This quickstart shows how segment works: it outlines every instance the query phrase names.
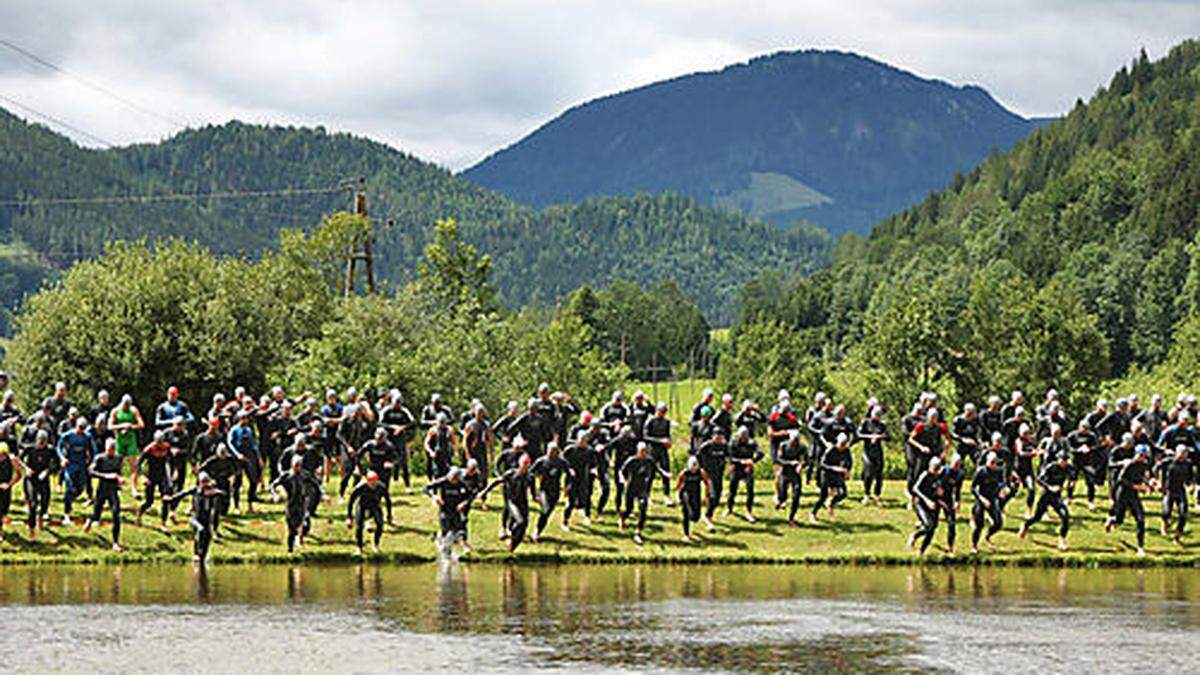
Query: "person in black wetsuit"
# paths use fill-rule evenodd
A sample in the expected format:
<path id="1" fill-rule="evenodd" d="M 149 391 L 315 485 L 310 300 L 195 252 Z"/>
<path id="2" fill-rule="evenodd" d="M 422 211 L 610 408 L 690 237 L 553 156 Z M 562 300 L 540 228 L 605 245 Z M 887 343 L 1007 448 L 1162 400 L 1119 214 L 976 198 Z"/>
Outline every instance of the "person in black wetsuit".
<path id="1" fill-rule="evenodd" d="M 766 422 L 768 431 L 769 452 L 772 462 L 772 468 L 774 476 L 775 500 L 777 506 L 783 505 L 784 497 L 782 490 L 782 476 L 783 466 L 778 460 L 778 450 L 780 445 L 790 437 L 792 431 L 800 430 L 800 421 L 792 409 L 790 399 L 783 399 L 772 411 Z M 802 469 L 807 469 L 807 473 L 811 478 L 811 468 L 812 448 L 806 448 L 808 452 L 804 460 Z M 817 436 L 810 432 L 810 436 L 813 443 L 818 443 Z M 755 436 L 750 426 L 745 427 L 751 431 L 751 437 Z"/>
<path id="2" fill-rule="evenodd" d="M 803 442 L 799 429 L 793 429 L 786 440 L 779 444 L 776 453 L 776 459 L 775 464 L 780 468 L 779 477 L 781 506 L 790 500 L 788 520 L 789 525 L 799 527 L 796 517 L 801 497 L 803 481 L 803 468 L 809 451 Z"/>
<path id="3" fill-rule="evenodd" d="M 478 494 L 478 499 L 485 499 L 487 494 L 498 486 L 503 486 L 504 500 L 504 510 L 502 514 L 502 539 L 507 537 L 509 553 L 514 552 L 523 539 L 530 520 L 530 510 L 528 498 L 533 479 L 529 469 L 532 463 L 529 455 L 522 452 L 517 455 L 518 459 L 515 467 L 506 468 L 497 460 L 497 469 L 504 472 Z"/>
<path id="4" fill-rule="evenodd" d="M 1068 498 L 1073 496 L 1074 486 L 1079 476 L 1085 481 L 1088 509 L 1094 511 L 1096 488 L 1104 485 L 1105 466 L 1107 462 L 1103 449 L 1098 438 L 1091 429 L 1090 423 L 1084 418 L 1079 421 L 1078 428 L 1068 434 L 1066 438 L 1070 453 L 1075 479 L 1068 484 Z"/>
<path id="5" fill-rule="evenodd" d="M 622 469 L 626 461 L 635 455 L 638 442 L 636 433 L 631 427 L 622 427 L 616 434 L 614 439 L 608 444 L 608 450 L 613 463 L 613 481 L 615 485 L 615 493 L 614 510 L 619 514 L 622 509 L 626 487 L 625 479 L 622 475 Z"/>
<path id="6" fill-rule="evenodd" d="M 981 426 L 976 410 L 976 406 L 972 403 L 967 403 L 964 407 L 962 413 L 954 418 L 950 427 L 950 436 L 957 445 L 957 451 L 961 456 L 970 458 L 973 466 L 979 466 L 981 447 Z"/>
<path id="7" fill-rule="evenodd" d="M 439 478 L 447 475 L 452 465 L 455 449 L 458 444 L 457 432 L 450 424 L 450 418 L 444 414 L 438 416 L 426 435 L 424 445 L 426 460 L 432 467 L 432 478 Z"/>
<path id="8" fill-rule="evenodd" d="M 373 439 L 364 443 L 358 454 L 359 462 L 356 473 L 360 475 L 371 472 L 375 472 L 386 510 L 386 518 L 388 525 L 393 522 L 390 489 L 395 463 L 400 461 L 399 453 L 389 439 L 389 434 L 387 429 L 381 426 L 376 428 Z"/>
<path id="9" fill-rule="evenodd" d="M 852 461 L 849 446 L 850 438 L 846 433 L 840 433 L 829 447 L 821 454 L 818 467 L 820 471 L 819 480 L 820 494 L 810 513 L 810 522 L 817 522 L 819 510 L 827 505 L 829 518 L 834 518 L 834 507 L 847 497 L 846 482 L 851 473 Z"/>
<path id="10" fill-rule="evenodd" d="M 1109 495 L 1115 506 L 1117 497 L 1116 493 L 1119 483 L 1118 479 L 1123 463 L 1135 457 L 1137 447 L 1131 432 L 1123 435 L 1119 444 L 1114 446 L 1109 450 L 1107 467 L 1109 480 Z"/>
<path id="11" fill-rule="evenodd" d="M 884 443 L 890 440 L 890 431 L 882 416 L 882 409 L 877 405 L 870 409 L 868 415 L 860 424 L 857 433 L 859 439 L 862 443 L 862 479 L 864 488 L 863 505 L 873 501 L 878 506 L 882 506 L 881 497 L 884 466 Z"/>
<path id="12" fill-rule="evenodd" d="M 643 544 L 643 535 L 650 495 L 655 477 L 664 473 L 658 463 L 649 456 L 649 448 L 645 442 L 638 442 L 636 454 L 625 461 L 620 472 L 626 485 L 625 499 L 619 522 L 620 529 L 624 531 L 628 519 L 636 502 L 638 510 L 637 526 L 633 538 L 638 545 Z"/>
<path id="13" fill-rule="evenodd" d="M 756 442 L 750 437 L 748 428 L 740 427 L 729 447 L 728 458 L 730 476 L 726 515 L 732 516 L 739 484 L 744 483 L 746 490 L 746 521 L 753 523 L 757 521 L 753 514 L 754 498 L 754 468 L 756 463 L 762 459 L 764 455 L 759 449 Z"/>
<path id="14" fill-rule="evenodd" d="M 709 532 L 715 531 L 713 519 L 721 501 L 729 447 L 724 435 L 719 433 L 700 445 L 694 456 L 698 459 L 700 466 L 705 472 L 709 484 L 706 491 L 707 503 L 704 518 L 705 524 Z"/>
<path id="15" fill-rule="evenodd" d="M 955 546 L 957 533 L 957 519 L 961 506 L 961 498 L 962 488 L 965 481 L 962 456 L 955 452 L 943 467 L 941 474 L 941 480 L 943 489 L 945 522 L 947 526 L 947 552 L 953 554 Z"/>
<path id="16" fill-rule="evenodd" d="M 480 404 L 473 408 L 470 419 L 462 427 L 462 447 L 464 466 L 467 461 L 475 460 L 481 472 L 487 475 L 490 465 L 490 454 L 493 441 L 491 427 L 486 417 L 486 408 Z"/>
<path id="17" fill-rule="evenodd" d="M 665 403 L 661 402 L 656 405 L 653 416 L 646 420 L 642 430 L 642 438 L 650 445 L 651 455 L 659 465 L 662 475 L 666 476 L 662 482 L 665 506 L 671 506 L 670 491 L 670 451 L 672 446 L 671 433 L 671 423 L 667 416 L 668 407 Z"/>
<path id="18" fill-rule="evenodd" d="M 927 467 L 915 481 L 912 492 L 914 509 L 920 522 L 919 527 L 909 536 L 908 545 L 912 550 L 920 540 L 919 554 L 923 556 L 934 537 L 939 521 L 939 514 L 946 509 L 944 487 L 940 474 L 942 470 L 942 463 L 940 457 L 934 456 L 929 459 Z"/>
<path id="19" fill-rule="evenodd" d="M 1012 443 L 1013 453 L 1016 462 L 1015 471 L 1026 494 L 1026 511 L 1027 515 L 1031 514 L 1036 500 L 1037 484 L 1035 466 L 1034 462 L 1039 453 L 1038 445 L 1030 427 L 1027 423 L 1023 423 L 1018 427 L 1017 436 Z M 1020 418 L 1014 417 L 1013 422 Z"/>
<path id="20" fill-rule="evenodd" d="M 8 516 L 11 506 L 13 485 L 22 479 L 24 472 L 20 460 L 10 453 L 8 445 L 0 442 L 0 542 L 3 542 L 3 525 Z"/>
<path id="21" fill-rule="evenodd" d="M 179 417 L 173 421 L 171 426 L 164 433 L 164 437 L 170 448 L 169 468 L 172 485 L 177 491 L 182 491 L 186 483 L 188 472 L 188 466 L 191 461 L 191 439 L 186 427 L 185 418 Z"/>
<path id="22" fill-rule="evenodd" d="M 425 486 L 424 492 L 431 497 L 438 508 L 439 532 L 436 542 L 436 546 L 443 557 L 450 557 L 455 543 L 461 543 L 469 550 L 466 539 L 467 528 L 466 515 L 474 495 L 464 478 L 465 473 L 462 468 L 454 467 L 442 476 Z"/>
<path id="23" fill-rule="evenodd" d="M 1137 540 L 1137 556 L 1144 556 L 1145 520 L 1144 509 L 1139 495 L 1152 491 L 1149 481 L 1149 448 L 1145 446 L 1137 446 L 1132 459 L 1118 460 L 1116 467 L 1116 484 L 1115 495 L 1112 511 L 1106 520 L 1106 531 L 1111 532 L 1114 526 L 1122 525 L 1127 512 L 1133 516 L 1136 524 Z"/>
<path id="24" fill-rule="evenodd" d="M 356 555 L 361 557 L 362 553 L 365 523 L 368 517 L 374 521 L 372 552 L 378 553 L 384 525 L 382 505 L 386 497 L 386 486 L 376 471 L 368 470 L 364 481 L 358 483 L 351 491 L 347 506 L 347 526 L 354 529 L 356 545 Z"/>
<path id="25" fill-rule="evenodd" d="M 984 463 L 976 471 L 972 481 L 971 492 L 973 497 L 972 518 L 972 552 L 978 554 L 979 539 L 985 524 L 985 517 L 990 522 L 984 542 L 989 548 L 993 547 L 992 537 L 1003 528 L 1003 507 L 1008 487 L 1008 482 L 997 453 L 992 451 L 987 453 Z"/>
<path id="26" fill-rule="evenodd" d="M 1069 453 L 1062 451 L 1046 457 L 1037 477 L 1037 482 L 1042 488 L 1032 515 L 1023 522 L 1019 532 L 1019 537 L 1024 539 L 1031 527 L 1039 522 L 1049 509 L 1053 509 L 1058 515 L 1060 520 L 1059 537 L 1059 550 L 1067 551 L 1067 539 L 1070 523 L 1070 517 L 1067 505 L 1064 501 L 1064 490 L 1070 476 L 1069 465 Z"/>
<path id="27" fill-rule="evenodd" d="M 167 497 L 176 492 L 171 477 L 170 465 L 169 465 L 171 449 L 162 430 L 154 432 L 153 441 L 143 449 L 138 459 L 138 464 L 146 487 L 144 500 L 139 509 L 134 524 L 141 527 L 143 514 L 153 505 L 156 488 L 159 493 L 161 504 L 162 527 L 166 528 L 170 509 Z"/>
<path id="28" fill-rule="evenodd" d="M 119 487 L 124 481 L 121 475 L 123 458 L 116 453 L 116 439 L 107 439 L 105 446 L 105 452 L 94 459 L 89 470 L 90 474 L 97 479 L 92 514 L 82 529 L 85 533 L 89 532 L 92 526 L 100 521 L 100 517 L 105 507 L 109 507 L 112 519 L 112 547 L 114 551 L 120 551 L 120 504 Z"/>
<path id="29" fill-rule="evenodd" d="M 411 484 L 408 445 L 418 425 L 413 415 L 404 404 L 401 392 L 397 389 L 393 389 L 388 393 L 389 404 L 380 411 L 380 424 L 387 432 L 389 441 L 397 451 L 397 461 L 393 467 L 391 480 L 398 480 L 402 479 L 407 492 L 411 492 Z"/>
<path id="30" fill-rule="evenodd" d="M 567 446 L 562 455 L 570 469 L 568 476 L 567 501 L 564 512 L 563 525 L 564 530 L 569 530 L 570 519 L 574 510 L 581 510 L 584 514 L 584 525 L 591 523 L 591 500 L 593 484 L 599 470 L 600 460 L 600 452 L 591 445 L 590 435 L 582 434 Z"/>
<path id="31" fill-rule="evenodd" d="M 1186 527 L 1188 512 L 1188 486 L 1195 481 L 1195 468 L 1190 459 L 1187 446 L 1178 445 L 1172 454 L 1165 456 L 1154 469 L 1154 473 L 1158 476 L 1163 494 L 1162 503 L 1162 535 L 1167 536 L 1170 529 L 1172 515 L 1177 512 L 1178 516 L 1175 526 L 1173 538 L 1176 543 L 1183 546 L 1182 537 Z"/>
<path id="32" fill-rule="evenodd" d="M 45 529 L 45 519 L 49 511 L 50 497 L 50 478 L 60 467 L 59 457 L 51 444 L 49 431 L 38 426 L 27 426 L 26 430 L 22 432 L 21 457 L 25 471 L 24 491 L 31 540 L 36 537 L 36 530 Z M 31 431 L 33 439 L 26 445 L 26 438 L 31 435 Z"/>
<path id="33" fill-rule="evenodd" d="M 691 542 L 691 526 L 701 518 L 702 512 L 701 490 L 707 493 L 709 482 L 706 472 L 701 468 L 697 458 L 694 454 L 688 458 L 686 468 L 679 474 L 676 485 L 676 491 L 680 505 L 684 535 L 683 540 L 686 544 Z"/>
<path id="34" fill-rule="evenodd" d="M 538 479 L 537 496 L 540 508 L 540 514 L 534 531 L 530 537 L 534 542 L 538 542 L 560 498 L 564 478 L 570 477 L 573 473 L 569 464 L 561 457 L 557 443 L 551 441 L 547 446 L 545 455 L 535 460 L 530 470 Z M 569 529 L 564 519 L 564 530 Z"/>
<path id="35" fill-rule="evenodd" d="M 229 447 L 223 443 L 216 447 L 215 454 L 204 461 L 198 466 L 197 471 L 207 473 L 224 495 L 216 496 L 216 509 L 212 523 L 212 535 L 214 539 L 219 539 L 219 529 L 220 519 L 228 515 L 231 502 L 231 495 L 234 489 L 234 482 L 241 472 L 240 464 L 231 454 Z"/>
<path id="36" fill-rule="evenodd" d="M 190 489 L 178 493 L 164 499 L 173 510 L 183 498 L 192 496 L 191 516 L 189 522 L 194 531 L 193 552 L 193 561 L 203 566 L 206 562 L 208 552 L 212 539 L 212 524 L 216 509 L 216 499 L 222 492 L 205 472 L 198 475 L 197 485 Z"/>
<path id="37" fill-rule="evenodd" d="M 303 456 L 295 455 L 290 458 L 290 469 L 286 472 L 282 473 L 270 484 L 269 491 L 274 499 L 278 500 L 277 489 L 281 487 L 286 491 L 285 519 L 287 527 L 287 547 L 289 553 L 293 553 L 297 547 L 303 549 L 304 540 L 311 528 L 311 506 L 314 500 L 319 501 L 322 490 L 321 481 L 314 473 L 305 468 Z M 212 532 L 216 537 L 216 529 L 223 504 L 228 502 L 220 493 L 222 489 L 220 481 L 214 478 L 214 503 L 211 510 Z"/>

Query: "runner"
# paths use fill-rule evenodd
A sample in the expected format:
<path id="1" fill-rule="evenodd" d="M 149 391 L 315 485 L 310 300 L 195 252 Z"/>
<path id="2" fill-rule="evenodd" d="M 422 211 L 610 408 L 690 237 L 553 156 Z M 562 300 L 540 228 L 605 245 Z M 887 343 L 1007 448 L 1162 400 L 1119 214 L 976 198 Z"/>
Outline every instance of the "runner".
<path id="1" fill-rule="evenodd" d="M 683 539 L 684 543 L 692 543 L 691 526 L 700 519 L 702 514 L 701 501 L 701 485 L 705 486 L 703 491 L 708 492 L 709 479 L 705 471 L 701 468 L 697 457 L 693 455 L 688 458 L 686 468 L 679 474 L 676 485 L 676 491 L 680 504 L 683 530 L 684 534 Z"/>
<path id="2" fill-rule="evenodd" d="M 355 530 L 356 556 L 362 557 L 364 526 L 369 516 L 374 522 L 372 552 L 378 553 L 384 526 L 383 512 L 381 507 L 387 496 L 386 485 L 381 481 L 378 473 L 373 470 L 368 470 L 364 481 L 358 483 L 351 491 L 347 507 L 347 526 Z"/>
<path id="3" fill-rule="evenodd" d="M 90 532 L 91 528 L 100 522 L 101 515 L 105 507 L 109 507 L 112 520 L 112 549 L 118 552 L 122 550 L 120 543 L 121 509 L 119 487 L 125 482 L 121 475 L 123 459 L 117 452 L 118 439 L 107 439 L 105 446 L 105 452 L 94 459 L 89 470 L 97 482 L 92 514 L 82 528 L 85 533 Z"/>
<path id="4" fill-rule="evenodd" d="M 134 406 L 132 396 L 127 394 L 122 397 L 119 405 L 110 414 L 108 429 L 114 435 L 117 445 L 117 452 L 129 466 L 132 472 L 133 480 L 131 491 L 134 498 L 138 497 L 137 489 L 140 479 L 139 469 L 137 460 L 140 453 L 138 442 L 138 434 L 145 426 L 139 410 Z"/>

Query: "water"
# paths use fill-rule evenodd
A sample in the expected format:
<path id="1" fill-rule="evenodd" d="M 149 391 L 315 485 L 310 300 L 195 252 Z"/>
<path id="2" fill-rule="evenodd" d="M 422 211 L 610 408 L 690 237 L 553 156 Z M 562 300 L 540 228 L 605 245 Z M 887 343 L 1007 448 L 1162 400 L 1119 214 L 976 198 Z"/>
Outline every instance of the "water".
<path id="1" fill-rule="evenodd" d="M 1052 672 L 1133 669 L 1178 672 L 1200 671 L 1200 585 L 1193 570 L 1085 570 L 723 566 L 366 566 L 220 566 L 201 577 L 185 566 L 0 568 L 0 670 L 19 672 L 434 672 L 506 672 L 548 669 L 579 671 L 749 671 Z"/>

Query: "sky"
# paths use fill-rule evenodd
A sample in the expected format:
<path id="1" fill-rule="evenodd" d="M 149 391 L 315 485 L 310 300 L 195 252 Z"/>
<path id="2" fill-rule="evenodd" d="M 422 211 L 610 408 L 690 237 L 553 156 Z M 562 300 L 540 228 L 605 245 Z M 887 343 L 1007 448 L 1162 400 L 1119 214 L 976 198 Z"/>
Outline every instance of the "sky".
<path id="1" fill-rule="evenodd" d="M 1185 37 L 1200 35 L 1200 3 L 1195 0 L 967 0 L 893 0 L 885 2 L 833 0 L 639 0 L 428 0 L 424 1 L 208 0 L 61 2 L 57 0 L 1 0 L 0 37 L 71 73 L 56 72 L 0 45 L 0 106 L 35 120 L 12 101 L 76 128 L 49 125 L 90 146 L 161 140 L 183 128 L 231 120 L 326 127 L 370 137 L 457 171 L 512 143 L 571 106 L 590 99 L 686 73 L 709 70 L 781 50 L 833 48 L 860 53 L 931 78 L 982 86 L 1003 104 L 1025 116 L 1058 115 L 1089 96 L 1143 48 L 1155 59 Z"/>

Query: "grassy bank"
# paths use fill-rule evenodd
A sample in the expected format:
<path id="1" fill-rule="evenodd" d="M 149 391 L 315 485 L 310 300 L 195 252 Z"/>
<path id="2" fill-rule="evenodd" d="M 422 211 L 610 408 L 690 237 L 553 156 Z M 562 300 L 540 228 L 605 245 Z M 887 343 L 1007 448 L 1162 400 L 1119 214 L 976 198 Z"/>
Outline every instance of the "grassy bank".
<path id="1" fill-rule="evenodd" d="M 903 508 L 901 483 L 887 483 L 884 508 L 848 502 L 835 519 L 789 528 L 784 513 L 759 504 L 757 524 L 719 512 L 716 532 L 708 533 L 701 527 L 694 543 L 682 543 L 677 508 L 664 507 L 657 492 L 643 545 L 635 545 L 628 533 L 621 533 L 611 513 L 587 526 L 575 521 L 571 532 L 561 531 L 561 508 L 553 515 L 542 543 L 525 542 L 512 557 L 497 538 L 499 494 L 490 497 L 491 510 L 471 513 L 471 561 L 547 563 L 653 562 L 658 563 L 822 563 L 904 565 L 923 562 L 904 546 L 915 519 Z M 1070 551 L 1063 553 L 1056 549 L 1056 520 L 1043 521 L 1024 542 L 1015 535 L 1025 503 L 1010 503 L 1005 530 L 996 536 L 996 550 L 970 555 L 970 526 L 965 517 L 959 522 L 957 552 L 951 555 L 945 550 L 946 530 L 943 526 L 924 562 L 930 564 L 989 564 L 1039 566 L 1098 566 L 1195 565 L 1200 563 L 1200 540 L 1188 540 L 1183 548 L 1158 534 L 1159 518 L 1148 518 L 1147 557 L 1137 559 L 1132 524 L 1107 535 L 1103 530 L 1103 512 L 1088 512 L 1082 502 L 1074 503 Z M 191 531 L 183 520 L 163 530 L 155 518 L 147 518 L 143 527 L 133 526 L 134 501 L 125 493 L 122 540 L 126 550 L 117 554 L 109 549 L 109 527 L 102 527 L 85 534 L 79 525 L 60 526 L 61 504 L 56 494 L 52 510 L 54 525 L 31 542 L 23 521 L 24 507 L 18 499 L 0 547 L 0 564 L 102 563 L 188 561 L 191 555 Z M 218 563 L 259 563 L 355 560 L 353 534 L 345 522 L 345 507 L 334 498 L 323 505 L 305 551 L 294 556 L 287 555 L 281 504 L 266 504 L 258 514 L 235 514 L 221 527 L 221 539 L 213 544 L 211 560 Z M 367 554 L 368 559 L 392 562 L 423 562 L 437 559 L 432 541 L 437 527 L 434 509 L 424 496 L 395 489 L 395 525 L 386 527 L 380 555 Z M 802 501 L 802 509 L 812 506 L 815 496 L 809 490 Z M 1157 514 L 1156 501 L 1146 500 L 1147 512 Z M 760 493 L 771 486 L 760 480 Z"/>

